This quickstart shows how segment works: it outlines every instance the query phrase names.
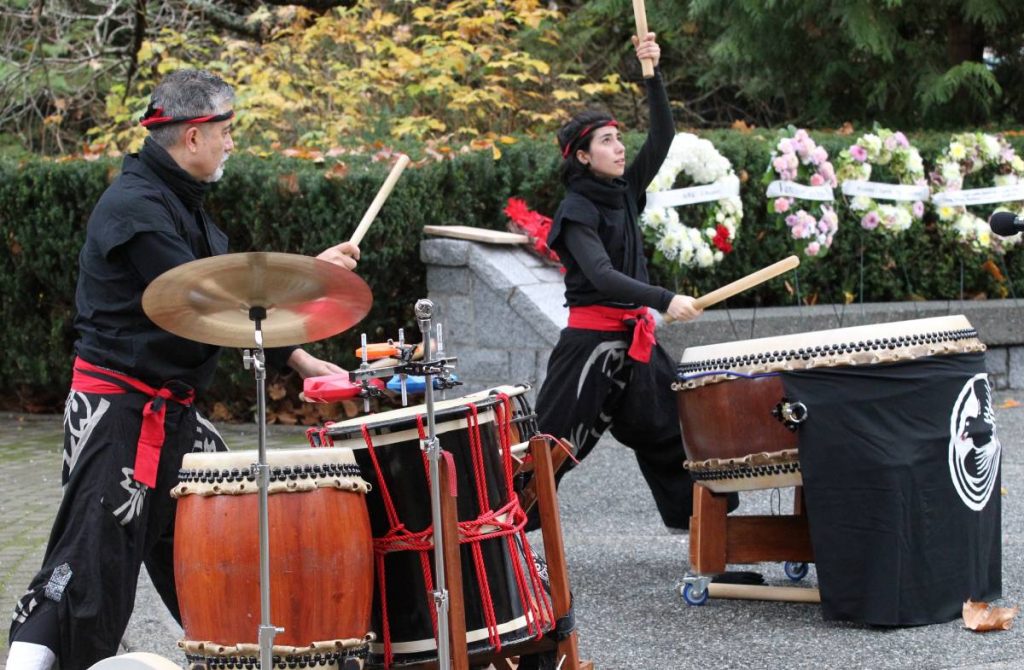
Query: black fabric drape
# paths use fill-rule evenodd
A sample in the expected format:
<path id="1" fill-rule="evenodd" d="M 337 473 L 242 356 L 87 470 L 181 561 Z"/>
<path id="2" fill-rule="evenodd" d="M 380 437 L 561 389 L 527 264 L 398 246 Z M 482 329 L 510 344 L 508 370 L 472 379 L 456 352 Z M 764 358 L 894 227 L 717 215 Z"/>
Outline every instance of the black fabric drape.
<path id="1" fill-rule="evenodd" d="M 799 446 L 807 513 L 825 617 L 886 626 L 916 625 L 943 622 L 960 617 L 964 600 L 991 600 L 1001 595 L 1001 545 L 1000 452 L 983 352 L 923 358 L 904 363 L 844 368 L 828 368 L 782 373 L 786 395 L 807 405 L 808 418 L 799 428 Z"/>

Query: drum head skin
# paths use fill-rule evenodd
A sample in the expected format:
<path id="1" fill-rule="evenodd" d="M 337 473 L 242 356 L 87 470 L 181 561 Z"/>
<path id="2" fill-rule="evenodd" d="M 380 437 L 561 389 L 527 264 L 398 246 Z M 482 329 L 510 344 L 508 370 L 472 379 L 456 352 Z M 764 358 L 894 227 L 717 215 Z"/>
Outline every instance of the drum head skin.
<path id="1" fill-rule="evenodd" d="M 985 346 L 978 338 L 976 331 L 963 314 L 835 329 L 686 348 L 678 367 L 676 390 L 725 381 L 746 375 L 825 367 L 839 367 L 890 363 L 937 355 L 946 355 L 985 350 Z"/>
<path id="2" fill-rule="evenodd" d="M 163 657 L 154 654 L 143 652 L 135 652 L 109 658 L 91 666 L 89 670 L 181 670 L 181 666 Z"/>

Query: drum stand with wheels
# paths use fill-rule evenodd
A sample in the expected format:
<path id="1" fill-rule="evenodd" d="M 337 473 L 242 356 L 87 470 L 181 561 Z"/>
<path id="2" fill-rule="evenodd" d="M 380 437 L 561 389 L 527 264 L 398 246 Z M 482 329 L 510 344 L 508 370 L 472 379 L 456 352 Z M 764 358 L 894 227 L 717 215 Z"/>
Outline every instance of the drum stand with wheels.
<path id="1" fill-rule="evenodd" d="M 697 576 L 687 576 L 680 590 L 685 601 L 692 605 L 703 605 L 709 596 L 732 598 L 816 602 L 817 589 L 729 584 L 713 584 L 708 576 L 725 572 L 727 563 L 756 563 L 770 561 L 785 561 L 787 575 L 796 580 L 806 574 L 806 564 L 814 560 L 801 486 L 794 487 L 794 513 L 790 515 L 751 515 L 727 516 L 728 494 L 715 493 L 703 485 L 696 484 L 693 488 L 693 514 L 690 521 L 690 567 Z"/>

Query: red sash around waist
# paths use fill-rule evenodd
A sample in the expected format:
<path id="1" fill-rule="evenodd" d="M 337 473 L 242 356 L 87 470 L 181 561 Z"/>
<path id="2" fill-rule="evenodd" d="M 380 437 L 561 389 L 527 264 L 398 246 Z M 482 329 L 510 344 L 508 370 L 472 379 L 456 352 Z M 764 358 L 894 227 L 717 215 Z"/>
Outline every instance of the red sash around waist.
<path id="1" fill-rule="evenodd" d="M 137 445 L 133 479 L 151 488 L 155 488 L 160 455 L 165 439 L 166 401 L 172 401 L 187 407 L 193 403 L 195 392 L 191 389 L 185 397 L 178 396 L 166 386 L 156 389 L 141 381 L 119 372 L 94 365 L 76 356 L 71 388 L 77 392 L 118 395 L 130 393 L 127 386 L 150 398 L 143 408 L 141 429 Z"/>
<path id="2" fill-rule="evenodd" d="M 629 357 L 640 362 L 649 363 L 652 349 L 656 343 L 654 320 L 645 306 L 633 310 L 597 305 L 569 307 L 568 327 L 609 332 L 625 332 L 629 330 L 629 321 L 634 321 L 632 343 L 628 352 Z"/>

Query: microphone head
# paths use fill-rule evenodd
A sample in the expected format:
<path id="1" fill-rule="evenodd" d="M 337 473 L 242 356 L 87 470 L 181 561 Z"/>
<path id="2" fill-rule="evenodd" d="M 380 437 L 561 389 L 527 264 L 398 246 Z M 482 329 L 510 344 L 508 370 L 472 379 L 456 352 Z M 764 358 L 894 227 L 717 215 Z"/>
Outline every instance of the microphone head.
<path id="1" fill-rule="evenodd" d="M 989 220 L 989 224 L 993 232 L 1000 236 L 1011 236 L 1018 233 L 1022 230 L 1018 217 L 1012 212 L 997 212 L 992 214 Z"/>

